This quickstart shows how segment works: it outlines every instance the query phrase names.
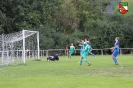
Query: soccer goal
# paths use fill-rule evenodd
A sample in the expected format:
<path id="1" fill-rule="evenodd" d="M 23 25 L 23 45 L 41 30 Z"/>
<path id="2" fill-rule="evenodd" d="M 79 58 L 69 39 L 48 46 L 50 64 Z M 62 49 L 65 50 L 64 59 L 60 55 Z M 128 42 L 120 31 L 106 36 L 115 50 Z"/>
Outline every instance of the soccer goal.
<path id="1" fill-rule="evenodd" d="M 38 58 L 39 59 L 40 57 L 39 52 L 40 54 L 39 43 L 39 33 L 40 32 L 36 31 L 23 30 L 18 32 L 8 34 L 4 34 L 0 35 L 0 64 L 2 64 L 2 65 L 11 63 L 17 60 L 21 60 L 21 58 L 24 64 L 26 63 L 26 59 Z"/>

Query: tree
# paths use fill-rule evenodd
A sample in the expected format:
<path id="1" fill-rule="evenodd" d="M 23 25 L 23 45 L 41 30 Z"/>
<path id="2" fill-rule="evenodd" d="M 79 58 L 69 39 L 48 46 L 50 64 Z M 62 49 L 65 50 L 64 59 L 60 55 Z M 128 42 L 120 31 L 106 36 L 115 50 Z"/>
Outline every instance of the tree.
<path id="1" fill-rule="evenodd" d="M 63 0 L 65 1 L 61 3 L 61 4 L 58 8 L 57 13 L 56 11 L 55 16 L 58 22 L 58 29 L 60 30 L 57 30 L 67 34 L 72 33 L 76 28 L 77 30 L 78 24 L 79 19 L 77 17 L 77 12 L 74 6 L 73 7 L 73 2 L 72 4 L 70 0 L 67 1 Z"/>

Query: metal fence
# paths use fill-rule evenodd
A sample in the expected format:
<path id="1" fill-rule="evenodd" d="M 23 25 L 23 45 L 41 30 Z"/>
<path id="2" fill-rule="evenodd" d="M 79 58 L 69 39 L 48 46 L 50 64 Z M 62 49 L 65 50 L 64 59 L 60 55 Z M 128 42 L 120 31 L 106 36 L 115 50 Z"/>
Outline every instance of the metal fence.
<path id="1" fill-rule="evenodd" d="M 3 64 L 1 65 L 12 63 L 15 61 L 19 60 L 23 60 L 23 50 L 11 50 L 7 51 L 4 51 L 4 59 L 2 59 L 2 51 L 0 51 L 0 65 Z M 45 58 L 52 55 L 58 54 L 60 56 L 67 56 L 69 51 L 65 49 L 49 49 L 47 50 L 40 50 L 40 56 L 41 58 Z M 92 51 L 94 54 L 103 56 L 106 55 L 111 55 L 112 53 L 109 48 L 104 48 L 106 49 L 93 49 Z M 27 59 L 37 59 L 38 55 L 38 51 L 36 50 L 28 50 L 27 52 L 26 50 L 25 57 Z M 133 55 L 133 48 L 120 48 L 120 55 L 124 55 L 128 54 Z M 76 49 L 74 53 L 73 54 L 73 55 L 78 56 L 80 55 L 80 49 Z"/>
<path id="2" fill-rule="evenodd" d="M 50 56 L 56 54 L 58 54 L 60 56 L 64 56 L 68 55 L 68 50 L 64 49 L 49 49 L 47 50 L 40 50 L 40 57 Z M 112 53 L 110 49 L 111 48 L 107 48 L 103 49 L 94 49 L 91 51 L 97 55 L 103 55 L 101 56 L 106 55 L 111 55 Z M 128 54 L 133 54 L 133 48 L 120 48 L 120 55 L 122 55 L 125 54 L 123 55 Z M 74 51 L 73 55 L 80 55 L 80 49 L 75 49 L 75 53 Z"/>

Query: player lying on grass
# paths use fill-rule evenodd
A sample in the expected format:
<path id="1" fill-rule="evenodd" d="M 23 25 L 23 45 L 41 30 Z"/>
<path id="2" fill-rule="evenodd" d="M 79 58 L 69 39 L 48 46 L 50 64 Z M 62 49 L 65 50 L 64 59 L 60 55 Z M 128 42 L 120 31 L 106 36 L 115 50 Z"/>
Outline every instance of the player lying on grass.
<path id="1" fill-rule="evenodd" d="M 115 40 L 116 41 L 114 45 L 114 47 L 110 48 L 112 50 L 110 51 L 114 53 L 112 53 L 112 58 L 117 66 L 118 64 L 117 58 L 116 58 L 119 53 L 119 45 L 120 47 L 119 42 L 119 37 L 116 37 Z"/>
<path id="2" fill-rule="evenodd" d="M 58 54 L 55 55 L 47 57 L 47 61 L 53 61 L 57 60 L 58 62 L 59 58 Z"/>

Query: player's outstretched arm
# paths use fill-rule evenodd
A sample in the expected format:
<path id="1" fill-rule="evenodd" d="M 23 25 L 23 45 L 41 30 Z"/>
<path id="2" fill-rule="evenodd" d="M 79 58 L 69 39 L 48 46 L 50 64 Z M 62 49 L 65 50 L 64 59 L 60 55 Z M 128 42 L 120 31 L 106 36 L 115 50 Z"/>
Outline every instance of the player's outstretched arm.
<path id="1" fill-rule="evenodd" d="M 113 52 L 115 48 L 113 47 L 110 48 L 111 52 Z"/>

